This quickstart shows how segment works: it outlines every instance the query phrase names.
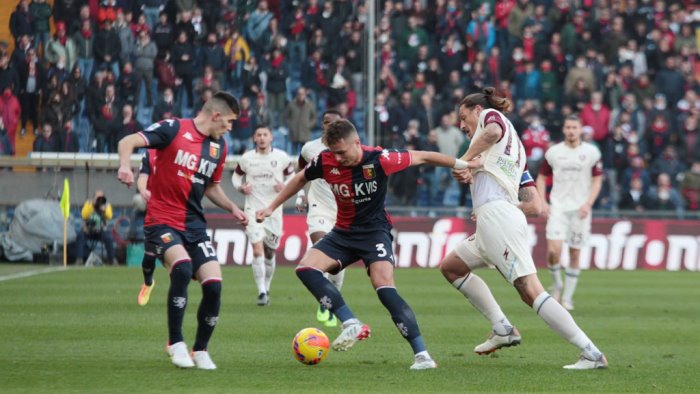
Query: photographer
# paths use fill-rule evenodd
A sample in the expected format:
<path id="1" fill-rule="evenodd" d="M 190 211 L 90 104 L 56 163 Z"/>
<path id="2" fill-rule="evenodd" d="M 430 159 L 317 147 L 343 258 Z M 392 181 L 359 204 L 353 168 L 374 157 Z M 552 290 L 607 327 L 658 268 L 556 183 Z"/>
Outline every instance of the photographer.
<path id="1" fill-rule="evenodd" d="M 87 257 L 85 239 L 101 241 L 106 249 L 108 260 L 112 262 L 112 265 L 119 265 L 115 257 L 114 244 L 111 232 L 108 228 L 108 224 L 112 217 L 112 205 L 108 203 L 102 190 L 96 190 L 92 201 L 86 201 L 82 209 L 81 214 L 83 221 L 76 243 L 77 253 L 76 265 L 82 265 Z"/>

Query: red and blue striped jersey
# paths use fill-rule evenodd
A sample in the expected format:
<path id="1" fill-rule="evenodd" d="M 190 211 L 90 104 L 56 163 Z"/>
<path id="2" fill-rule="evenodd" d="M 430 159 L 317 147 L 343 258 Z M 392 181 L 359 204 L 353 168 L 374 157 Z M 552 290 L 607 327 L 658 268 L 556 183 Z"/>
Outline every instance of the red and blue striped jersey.
<path id="1" fill-rule="evenodd" d="M 147 146 L 157 151 L 151 170 L 155 170 L 149 175 L 149 188 L 151 195 L 145 220 L 145 226 L 158 225 L 166 225 L 181 231 L 188 230 L 206 230 L 206 223 L 201 202 L 210 183 L 220 183 L 227 153 L 227 148 L 224 140 L 216 140 L 201 133 L 196 127 L 192 119 L 169 119 L 154 124 L 138 134 L 146 141 Z"/>
<path id="2" fill-rule="evenodd" d="M 385 209 L 385 201 L 389 175 L 400 171 L 410 166 L 411 162 L 410 151 L 394 149 L 385 149 L 378 147 L 362 146 L 363 156 L 360 163 L 352 167 L 346 167 L 341 165 L 330 150 L 325 150 L 313 159 L 305 168 L 305 178 L 309 181 L 321 178 L 328 183 L 334 195 L 338 209 L 335 230 L 339 231 L 366 232 L 374 231 L 378 229 L 390 229 L 392 224 L 391 220 Z"/>

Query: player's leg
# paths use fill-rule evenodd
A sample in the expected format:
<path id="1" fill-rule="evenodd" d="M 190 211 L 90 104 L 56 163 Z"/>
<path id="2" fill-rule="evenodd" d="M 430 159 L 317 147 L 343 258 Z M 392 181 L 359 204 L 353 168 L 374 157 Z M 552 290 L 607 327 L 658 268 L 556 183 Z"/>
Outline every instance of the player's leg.
<path id="1" fill-rule="evenodd" d="M 206 262 L 197 269 L 195 275 L 201 286 L 202 294 L 202 299 L 199 306 L 197 314 L 198 325 L 196 335 L 196 339 L 193 348 L 192 357 L 198 369 L 217 369 L 208 352 L 208 345 L 218 320 L 221 302 L 222 282 L 222 276 L 219 262 L 215 260 L 209 260 L 214 256 L 209 256 Z M 196 261 L 200 256 L 194 257 Z"/>
<path id="2" fill-rule="evenodd" d="M 177 366 L 183 368 L 193 367 L 194 364 L 190 356 L 182 334 L 182 324 L 188 299 L 187 298 L 187 287 L 193 275 L 193 267 L 190 257 L 182 244 L 176 244 L 167 249 L 164 254 L 164 266 L 168 270 L 170 278 L 170 287 L 168 292 L 167 309 L 169 338 L 168 345 L 168 352 L 173 363 Z"/>
<path id="3" fill-rule="evenodd" d="M 576 249 L 571 247 L 569 249 L 569 265 L 565 270 L 564 287 L 561 299 L 561 303 L 567 310 L 571 311 L 574 309 L 573 296 L 577 286 L 580 273 L 579 263 L 580 257 L 580 249 Z"/>
<path id="4" fill-rule="evenodd" d="M 271 218 L 264 222 L 265 230 L 265 237 L 263 241 L 263 246 L 265 273 L 265 278 L 266 294 L 269 302 L 271 282 L 276 268 L 276 251 L 279 246 L 280 239 L 282 232 L 282 222 L 283 221 Z"/>
<path id="5" fill-rule="evenodd" d="M 258 291 L 257 304 L 260 306 L 267 306 L 269 301 L 267 294 L 267 289 L 265 281 L 265 274 L 264 251 L 263 241 L 265 232 L 263 225 L 254 221 L 249 222 L 248 226 L 246 228 L 246 234 L 250 243 L 251 243 L 253 253 L 252 268 L 253 275 Z"/>
<path id="6" fill-rule="evenodd" d="M 154 244 L 146 243 L 145 248 L 144 255 L 141 263 L 144 280 L 137 298 L 137 305 L 144 306 L 149 302 L 150 296 L 155 285 L 155 282 L 153 276 L 155 268 L 155 264 L 157 257 Z"/>
<path id="7" fill-rule="evenodd" d="M 454 286 L 492 325 L 492 331 L 485 342 L 475 347 L 474 351 L 478 354 L 489 354 L 503 347 L 516 346 L 520 344 L 521 336 L 517 329 L 512 325 L 503 312 L 485 282 L 472 271 L 486 265 L 479 255 L 475 243 L 475 237 L 471 237 L 461 242 L 440 264 L 441 271 L 446 280 Z"/>
<path id="8" fill-rule="evenodd" d="M 552 279 L 551 294 L 558 302 L 561 298 L 561 294 L 563 287 L 561 267 L 560 260 L 563 243 L 566 238 L 569 231 L 569 224 L 566 214 L 555 209 L 550 211 L 550 215 L 547 221 L 546 228 L 547 250 L 547 265 Z"/>
<path id="9" fill-rule="evenodd" d="M 318 243 L 327 233 L 330 229 L 326 230 L 326 219 L 318 217 L 310 212 L 307 218 L 307 223 L 309 227 L 310 237 L 312 244 Z M 316 317 L 318 321 L 329 327 L 335 327 L 338 323 L 337 318 L 320 303 L 316 313 Z M 341 270 L 336 274 L 331 274 L 327 272 L 323 275 L 339 290 L 342 288 L 342 284 L 344 279 L 345 271 Z"/>
<path id="10" fill-rule="evenodd" d="M 607 368 L 608 362 L 604 355 L 579 327 L 574 320 L 570 313 L 545 291 L 536 274 L 534 273 L 519 278 L 514 281 L 514 285 L 522 300 L 532 308 L 557 334 L 577 347 L 581 350 L 581 358 L 575 363 L 563 367 L 569 369 L 586 369 Z"/>

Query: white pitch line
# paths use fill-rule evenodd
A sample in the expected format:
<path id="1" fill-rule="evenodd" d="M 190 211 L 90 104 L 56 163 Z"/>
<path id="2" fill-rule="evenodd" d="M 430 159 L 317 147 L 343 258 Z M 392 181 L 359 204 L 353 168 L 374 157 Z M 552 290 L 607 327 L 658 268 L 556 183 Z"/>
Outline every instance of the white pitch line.
<path id="1" fill-rule="evenodd" d="M 20 272 L 2 276 L 0 276 L 0 282 L 29 277 L 46 273 L 61 271 L 66 270 L 69 268 L 61 267 L 51 267 L 47 268 Z"/>

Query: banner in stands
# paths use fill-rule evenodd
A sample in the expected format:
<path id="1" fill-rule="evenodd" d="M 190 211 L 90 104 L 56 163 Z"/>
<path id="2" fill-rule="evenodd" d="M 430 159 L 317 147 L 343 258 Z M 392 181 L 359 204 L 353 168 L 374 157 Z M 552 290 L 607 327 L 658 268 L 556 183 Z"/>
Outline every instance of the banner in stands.
<path id="1" fill-rule="evenodd" d="M 700 234 L 697 223 L 693 221 L 626 219 L 594 219 L 589 246 L 581 252 L 581 265 L 582 269 L 629 270 L 641 269 L 677 271 L 681 270 L 700 271 Z M 401 268 L 418 267 L 426 268 L 437 267 L 444 256 L 459 242 L 474 231 L 475 224 L 471 221 L 453 217 L 438 218 L 422 217 L 394 217 L 394 248 L 397 266 Z M 208 215 L 209 231 L 220 261 L 230 265 L 249 265 L 252 259 L 252 250 L 242 227 L 234 223 L 230 216 L 218 214 Z M 277 257 L 277 263 L 283 265 L 295 265 L 311 245 L 307 232 L 306 217 L 302 215 L 285 215 L 284 220 L 284 231 Z M 541 218 L 529 218 L 529 242 L 536 265 L 541 268 L 545 267 L 546 246 L 545 231 L 545 220 Z M 567 264 L 567 255 L 563 253 L 563 265 Z"/>

